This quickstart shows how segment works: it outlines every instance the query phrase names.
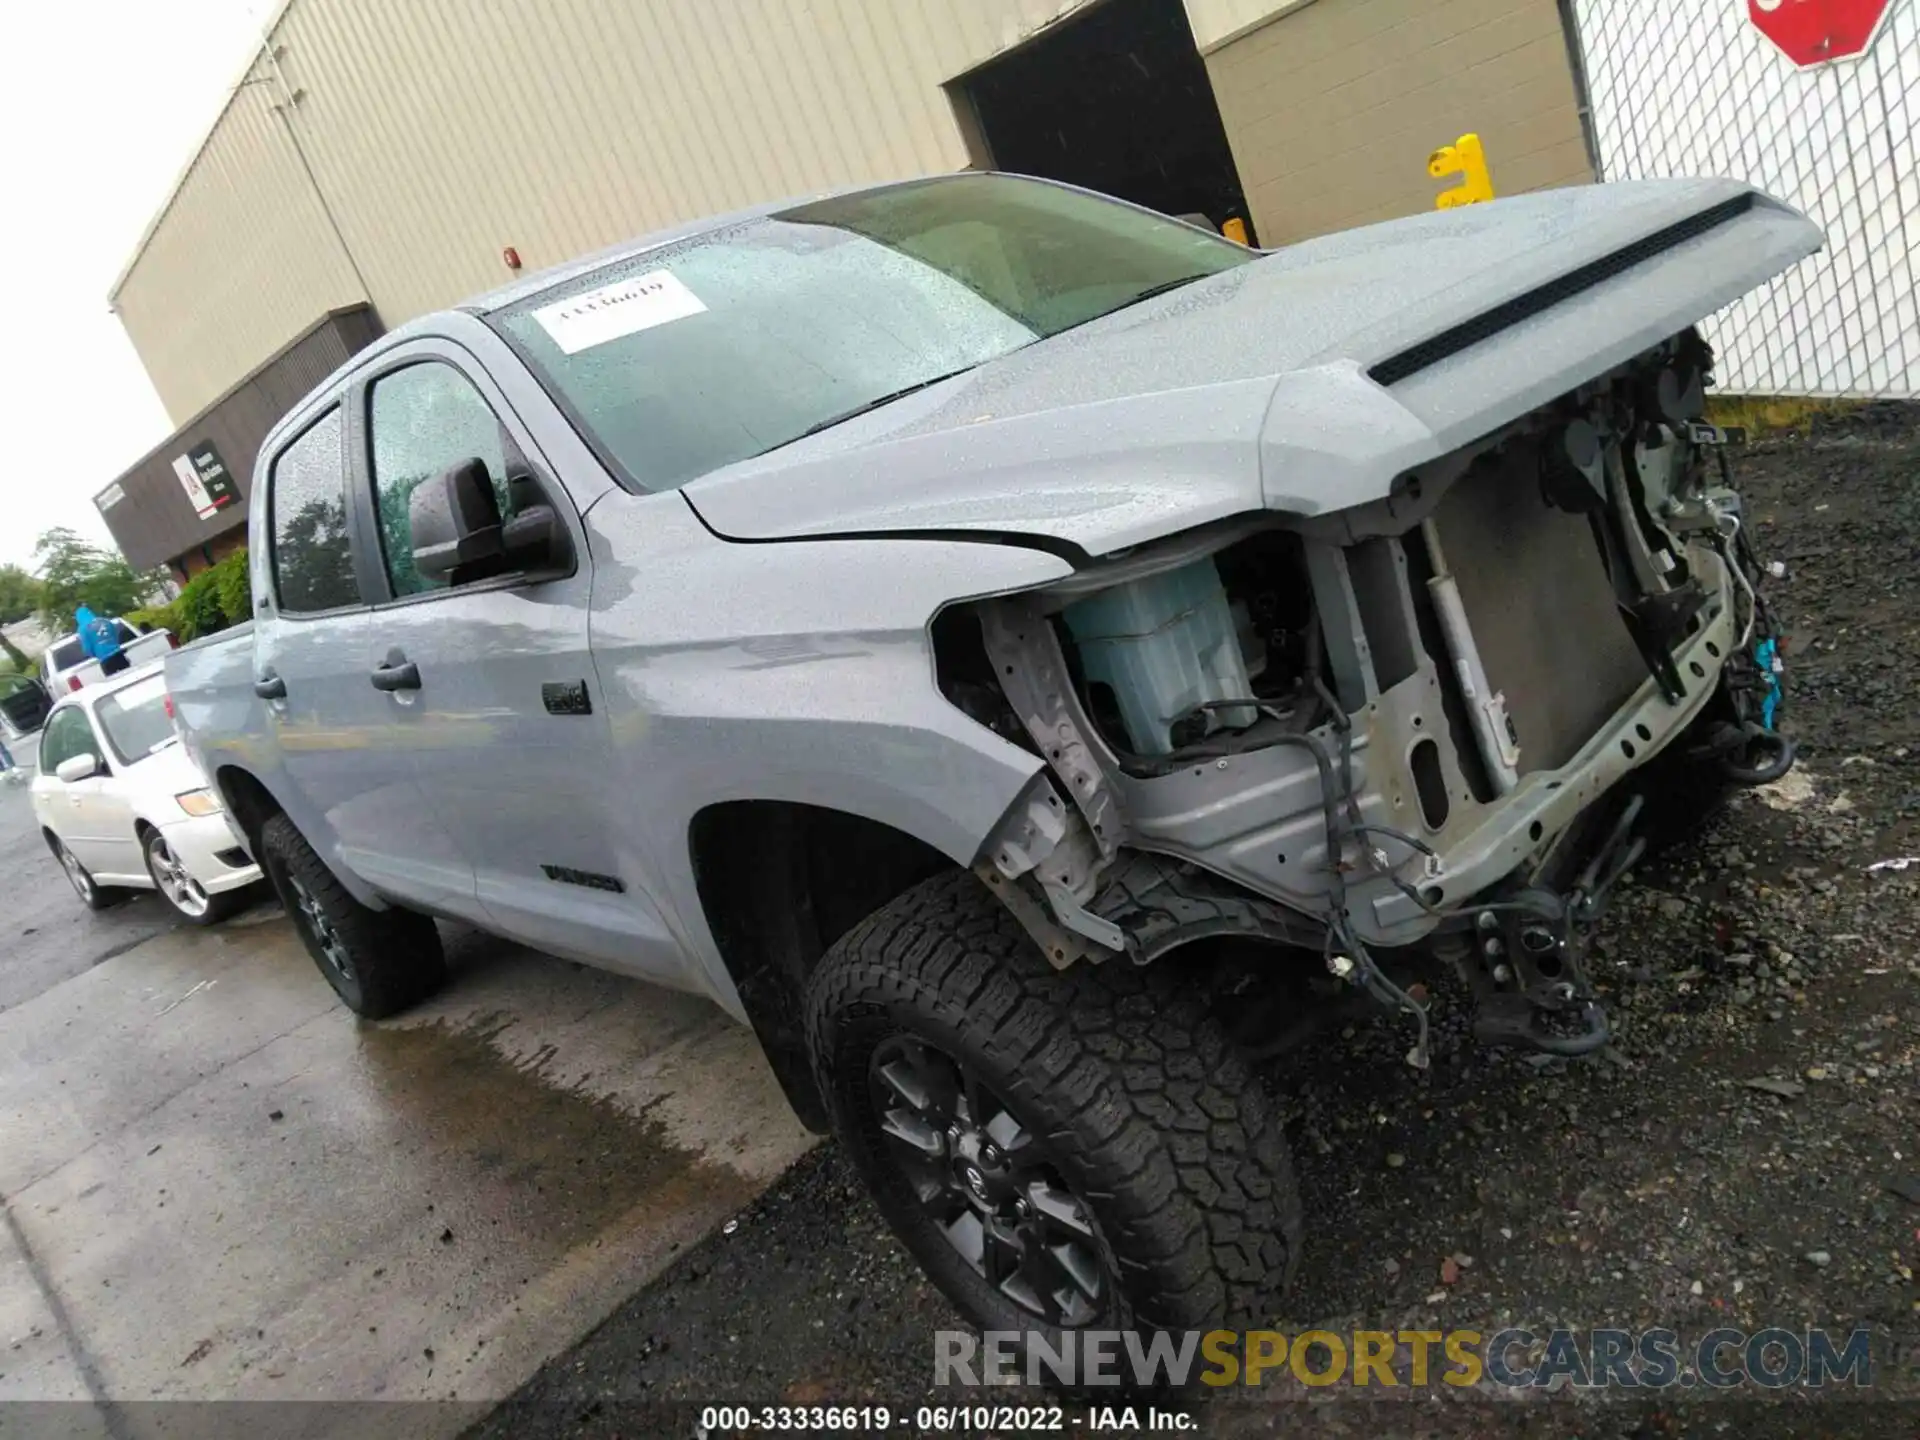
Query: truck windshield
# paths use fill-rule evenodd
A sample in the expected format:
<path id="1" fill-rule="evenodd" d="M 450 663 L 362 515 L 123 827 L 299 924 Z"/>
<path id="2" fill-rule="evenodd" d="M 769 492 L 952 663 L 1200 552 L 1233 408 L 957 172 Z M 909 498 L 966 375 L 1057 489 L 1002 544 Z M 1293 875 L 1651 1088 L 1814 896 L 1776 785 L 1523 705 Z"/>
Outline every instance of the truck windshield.
<path id="1" fill-rule="evenodd" d="M 177 738 L 167 706 L 164 676 L 157 674 L 132 684 L 101 700 L 94 709 L 100 726 L 121 764 L 130 765 L 175 742 Z"/>
<path id="2" fill-rule="evenodd" d="M 949 177 L 812 202 L 641 253 L 515 302 L 488 317 L 536 370 L 614 470 L 639 489 L 675 488 L 713 469 L 773 449 L 917 389 L 1181 284 L 1249 262 L 1253 253 L 1218 236 L 1096 196 L 1007 175 Z"/>

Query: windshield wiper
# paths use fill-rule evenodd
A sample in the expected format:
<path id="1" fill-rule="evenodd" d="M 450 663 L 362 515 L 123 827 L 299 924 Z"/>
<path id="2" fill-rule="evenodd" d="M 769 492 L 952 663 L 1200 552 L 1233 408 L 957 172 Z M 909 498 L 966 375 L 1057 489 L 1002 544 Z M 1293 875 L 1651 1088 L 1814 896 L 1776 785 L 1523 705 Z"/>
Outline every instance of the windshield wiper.
<path id="1" fill-rule="evenodd" d="M 1066 333 L 1110 316 L 1147 300 L 1186 286 L 1220 272 L 1206 272 L 1193 274 L 1157 283 L 1140 290 L 1119 304 L 1054 331 L 1047 337 Z"/>
<path id="2" fill-rule="evenodd" d="M 1209 277 L 1205 274 L 1194 274 L 1155 284 L 1139 291 L 1115 309 L 1123 309 Z"/>
<path id="3" fill-rule="evenodd" d="M 806 428 L 797 435 L 770 448 L 779 448 L 838 425 L 844 422 L 977 368 L 977 363 L 909 385 L 867 401 L 846 411 L 822 420 Z"/>

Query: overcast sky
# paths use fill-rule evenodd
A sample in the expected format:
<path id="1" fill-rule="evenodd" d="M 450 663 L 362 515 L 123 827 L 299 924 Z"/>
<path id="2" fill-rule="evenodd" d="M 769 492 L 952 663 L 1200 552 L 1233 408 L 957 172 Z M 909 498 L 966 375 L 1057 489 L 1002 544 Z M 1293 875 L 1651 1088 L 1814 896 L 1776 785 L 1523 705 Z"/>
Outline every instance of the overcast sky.
<path id="1" fill-rule="evenodd" d="M 242 71 L 272 0 L 71 0 L 9 7 L 0 59 L 0 259 L 6 286 L 0 305 L 0 430 L 8 447 L 0 468 L 0 563 L 30 564 L 34 539 L 46 528 L 63 524 L 110 545 L 91 497 L 172 429 L 106 296 L 133 246 Z"/>

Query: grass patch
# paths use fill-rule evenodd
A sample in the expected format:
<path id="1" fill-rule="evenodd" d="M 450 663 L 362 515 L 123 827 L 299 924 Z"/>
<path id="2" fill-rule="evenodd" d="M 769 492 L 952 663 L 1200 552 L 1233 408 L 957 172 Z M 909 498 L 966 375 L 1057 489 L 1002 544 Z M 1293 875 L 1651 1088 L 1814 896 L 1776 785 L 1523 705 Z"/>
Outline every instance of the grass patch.
<path id="1" fill-rule="evenodd" d="M 1715 395 L 1707 399 L 1707 419 L 1720 427 L 1743 427 L 1752 438 L 1784 434 L 1807 435 L 1818 420 L 1836 418 L 1858 409 L 1862 401 L 1817 398 Z"/>

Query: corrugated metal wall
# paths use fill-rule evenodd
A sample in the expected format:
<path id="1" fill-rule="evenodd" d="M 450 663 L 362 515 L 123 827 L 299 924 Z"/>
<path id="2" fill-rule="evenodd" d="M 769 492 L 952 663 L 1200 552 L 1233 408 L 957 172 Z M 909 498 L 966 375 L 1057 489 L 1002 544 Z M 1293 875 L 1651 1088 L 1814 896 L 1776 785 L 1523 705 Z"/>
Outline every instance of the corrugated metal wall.
<path id="1" fill-rule="evenodd" d="M 1204 54 L 1280 13 L 1308 4 L 1313 0 L 1185 0 L 1185 6 L 1198 49 Z"/>
<path id="2" fill-rule="evenodd" d="M 324 317 L 261 365 L 244 382 L 219 398 L 137 462 L 94 499 L 104 521 L 128 562 L 138 570 L 158 566 L 230 532 L 243 534 L 257 453 L 269 430 L 294 404 L 381 332 L 375 317 L 363 305 Z M 174 459 L 203 443 L 212 443 L 237 484 L 241 500 L 202 520 L 173 469 Z"/>
<path id="3" fill-rule="evenodd" d="M 264 59 L 235 99 L 116 293 L 122 320 L 173 416 L 194 412 L 325 309 L 366 298 L 389 326 L 505 281 L 501 247 L 513 245 L 533 269 L 684 219 L 821 188 L 961 168 L 970 156 L 943 84 L 1078 7 L 1082 0 L 640 0 L 293 0 L 272 29 L 279 74 Z M 269 105 L 299 96 L 285 108 L 299 151 Z M 317 186 L 346 245 L 336 246 Z"/>
<path id="4" fill-rule="evenodd" d="M 367 299 L 332 231 L 271 104 L 273 96 L 264 84 L 238 88 L 113 302 L 174 424 L 182 423 L 326 313 Z"/>
<path id="5" fill-rule="evenodd" d="M 1260 240 L 1270 246 L 1431 208 L 1443 183 L 1429 177 L 1425 162 L 1431 150 L 1471 130 L 1482 136 L 1496 188 L 1503 195 L 1594 179 L 1578 107 L 1567 38 L 1555 0 L 1313 0 L 1207 54 L 1206 62 Z"/>

